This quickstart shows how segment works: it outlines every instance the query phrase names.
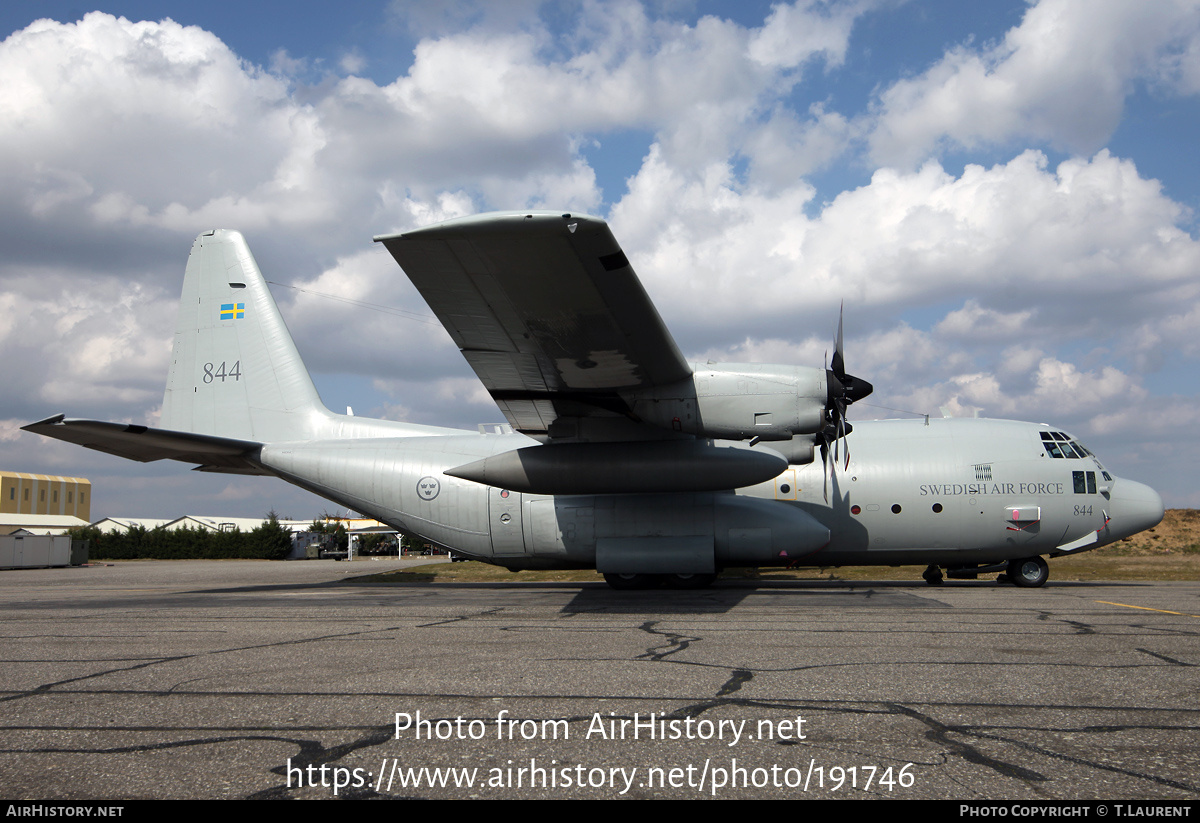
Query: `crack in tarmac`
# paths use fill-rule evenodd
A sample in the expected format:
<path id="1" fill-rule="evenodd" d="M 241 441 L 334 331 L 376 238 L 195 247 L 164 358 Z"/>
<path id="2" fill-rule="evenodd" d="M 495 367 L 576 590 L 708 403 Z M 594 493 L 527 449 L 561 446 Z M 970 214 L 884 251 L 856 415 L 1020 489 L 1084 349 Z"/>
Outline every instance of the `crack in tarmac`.
<path id="1" fill-rule="evenodd" d="M 660 661 L 672 655 L 686 650 L 692 643 L 703 639 L 699 637 L 693 637 L 680 633 L 659 631 L 656 627 L 660 621 L 654 620 L 649 620 L 642 623 L 638 628 L 641 631 L 666 638 L 666 644 L 648 647 L 643 654 L 637 655 L 636 659 L 646 659 L 654 661 Z"/>

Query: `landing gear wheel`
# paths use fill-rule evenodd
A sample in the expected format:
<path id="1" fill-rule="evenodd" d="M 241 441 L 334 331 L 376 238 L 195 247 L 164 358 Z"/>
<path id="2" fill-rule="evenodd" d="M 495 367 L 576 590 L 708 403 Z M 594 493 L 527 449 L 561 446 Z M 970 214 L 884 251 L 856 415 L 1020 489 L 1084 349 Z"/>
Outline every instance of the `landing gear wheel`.
<path id="1" fill-rule="evenodd" d="M 1048 565 L 1042 557 L 1036 556 L 1027 558 L 1009 561 L 1007 573 L 1009 578 L 1016 586 L 1031 588 L 1044 586 L 1048 578 Z"/>
<path id="2" fill-rule="evenodd" d="M 926 583 L 930 585 L 941 585 L 943 582 L 943 576 L 939 566 L 935 564 L 930 564 L 922 574 L 922 576 Z"/>
<path id="3" fill-rule="evenodd" d="M 665 587 L 672 589 L 697 589 L 706 588 L 714 582 L 717 576 L 716 574 L 669 574 L 665 576 Z"/>
<path id="4" fill-rule="evenodd" d="M 605 581 L 610 587 L 616 590 L 632 590 L 657 588 L 663 584 L 662 575 L 644 574 L 604 574 Z"/>

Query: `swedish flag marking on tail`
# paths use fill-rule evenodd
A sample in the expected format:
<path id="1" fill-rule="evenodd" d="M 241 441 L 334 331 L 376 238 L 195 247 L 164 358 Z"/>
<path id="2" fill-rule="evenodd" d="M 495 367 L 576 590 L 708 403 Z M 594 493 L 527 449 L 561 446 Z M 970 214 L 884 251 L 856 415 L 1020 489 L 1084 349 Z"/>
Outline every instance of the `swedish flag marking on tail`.
<path id="1" fill-rule="evenodd" d="M 229 304 L 221 304 L 220 317 L 221 320 L 243 319 L 245 304 L 243 303 Z"/>

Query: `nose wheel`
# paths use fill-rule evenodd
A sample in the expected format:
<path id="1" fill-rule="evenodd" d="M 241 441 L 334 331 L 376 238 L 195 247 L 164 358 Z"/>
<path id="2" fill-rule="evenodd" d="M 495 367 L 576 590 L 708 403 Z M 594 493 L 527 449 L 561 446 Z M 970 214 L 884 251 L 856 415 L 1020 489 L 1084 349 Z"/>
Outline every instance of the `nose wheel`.
<path id="1" fill-rule="evenodd" d="M 930 564 L 922 574 L 922 576 L 926 583 L 930 585 L 939 585 L 943 583 L 943 575 L 939 566 L 935 564 Z"/>
<path id="2" fill-rule="evenodd" d="M 1019 587 L 1035 588 L 1043 586 L 1048 578 L 1048 565 L 1042 557 L 1036 556 L 1009 561 L 1007 574 L 1010 581 Z"/>

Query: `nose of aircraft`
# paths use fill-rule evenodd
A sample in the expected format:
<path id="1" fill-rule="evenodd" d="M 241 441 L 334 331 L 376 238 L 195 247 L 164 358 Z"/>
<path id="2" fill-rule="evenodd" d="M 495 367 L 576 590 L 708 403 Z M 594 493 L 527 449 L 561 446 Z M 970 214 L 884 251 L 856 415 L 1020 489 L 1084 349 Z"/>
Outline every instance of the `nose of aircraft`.
<path id="1" fill-rule="evenodd" d="M 1164 518 L 1164 507 L 1162 499 L 1156 491 L 1147 485 L 1125 479 L 1118 478 L 1112 488 L 1110 505 L 1111 510 L 1109 527 L 1118 539 L 1132 535 L 1155 526 Z"/>

